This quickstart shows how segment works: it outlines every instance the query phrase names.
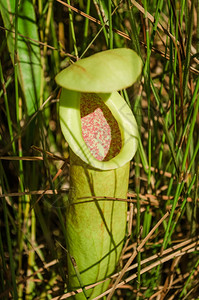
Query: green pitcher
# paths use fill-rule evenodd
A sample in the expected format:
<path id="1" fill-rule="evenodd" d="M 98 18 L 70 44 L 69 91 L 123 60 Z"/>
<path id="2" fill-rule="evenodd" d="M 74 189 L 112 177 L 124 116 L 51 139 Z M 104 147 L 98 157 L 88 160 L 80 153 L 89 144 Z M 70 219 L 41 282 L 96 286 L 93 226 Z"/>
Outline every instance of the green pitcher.
<path id="1" fill-rule="evenodd" d="M 96 286 L 74 296 L 75 299 L 93 299 L 105 291 L 108 287 L 110 280 L 104 280 L 113 274 L 118 264 L 125 237 L 127 216 L 127 202 L 123 201 L 127 195 L 129 176 L 129 164 L 136 151 L 138 142 L 138 129 L 133 113 L 125 101 L 117 91 L 126 88 L 134 83 L 140 74 L 142 66 L 141 60 L 135 52 L 129 49 L 120 48 L 101 52 L 80 60 L 60 72 L 56 77 L 56 81 L 62 88 L 59 107 L 61 127 L 64 136 L 70 148 L 70 185 L 69 202 L 66 209 L 66 221 L 68 261 L 68 286 L 70 291 L 103 281 Z"/>

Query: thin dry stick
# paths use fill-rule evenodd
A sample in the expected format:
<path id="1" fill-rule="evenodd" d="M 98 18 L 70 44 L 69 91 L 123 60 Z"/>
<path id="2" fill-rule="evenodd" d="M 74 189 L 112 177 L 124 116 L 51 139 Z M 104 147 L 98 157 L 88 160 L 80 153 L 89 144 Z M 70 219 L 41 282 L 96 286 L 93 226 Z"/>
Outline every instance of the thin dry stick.
<path id="1" fill-rule="evenodd" d="M 0 156 L 0 160 L 8 160 L 17 161 L 21 160 L 26 161 L 38 161 L 43 160 L 43 157 L 37 156 L 25 156 L 21 157 L 15 156 Z"/>
<path id="2" fill-rule="evenodd" d="M 107 300 L 110 300 L 113 295 L 117 285 L 120 281 L 124 275 L 128 268 L 131 264 L 132 262 L 135 258 L 138 252 L 140 251 L 147 241 L 151 236 L 164 220 L 168 217 L 169 213 L 168 211 L 158 222 L 149 233 L 143 240 L 140 244 L 137 249 L 135 249 L 132 255 L 124 267 L 120 274 L 116 280 L 114 285 L 113 286 L 110 291 L 110 293 L 107 298 Z"/>

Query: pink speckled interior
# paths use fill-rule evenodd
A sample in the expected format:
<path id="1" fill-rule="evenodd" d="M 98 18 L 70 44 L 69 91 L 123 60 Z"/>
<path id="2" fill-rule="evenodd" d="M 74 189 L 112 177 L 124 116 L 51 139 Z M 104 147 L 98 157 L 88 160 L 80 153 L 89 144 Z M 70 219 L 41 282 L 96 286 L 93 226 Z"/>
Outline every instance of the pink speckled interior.
<path id="1" fill-rule="evenodd" d="M 119 127 L 116 121 L 108 107 L 104 103 L 97 94 L 89 93 L 82 93 L 80 105 L 81 117 L 82 135 L 86 144 L 89 149 L 91 153 L 97 160 L 101 161 L 105 161 L 109 160 L 115 156 L 119 153 L 122 145 L 120 132 Z"/>

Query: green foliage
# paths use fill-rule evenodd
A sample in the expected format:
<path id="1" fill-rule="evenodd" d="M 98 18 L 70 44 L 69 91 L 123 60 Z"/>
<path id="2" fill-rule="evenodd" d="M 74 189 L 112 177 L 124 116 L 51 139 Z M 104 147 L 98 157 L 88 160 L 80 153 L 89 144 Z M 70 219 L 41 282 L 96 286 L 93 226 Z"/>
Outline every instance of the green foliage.
<path id="1" fill-rule="evenodd" d="M 141 299 L 161 297 L 165 299 L 197 299 L 199 293 L 198 288 L 198 153 L 199 149 L 198 128 L 199 83 L 198 58 L 199 41 L 198 1 L 153 1 L 149 0 L 105 1 L 65 1 L 66 6 L 61 1 L 33 0 L 4 1 L 0 0 L 0 61 L 0 159 L 0 228 L 0 299 L 51 299 L 62 296 L 71 298 L 67 285 L 67 270 L 66 253 L 67 235 L 65 223 L 65 214 L 70 186 L 69 177 L 69 165 L 67 159 L 69 153 L 67 145 L 59 124 L 59 112 L 58 101 L 60 94 L 54 77 L 71 63 L 111 48 L 128 48 L 133 50 L 142 58 L 143 72 L 137 83 L 125 90 L 119 92 L 133 111 L 139 130 L 139 147 L 136 155 L 130 166 L 128 202 L 127 237 L 119 270 L 125 265 L 129 258 L 134 257 L 116 289 L 112 299 Z M 169 215 L 158 226 L 152 235 L 148 235 L 158 222 L 168 211 Z M 143 240 L 145 245 L 138 249 Z M 85 291 L 89 293 L 89 289 L 85 286 Z M 14 51 L 19 54 L 14 58 Z M 114 285 L 112 281 L 108 289 Z M 70 12 L 67 6 L 70 2 Z"/>

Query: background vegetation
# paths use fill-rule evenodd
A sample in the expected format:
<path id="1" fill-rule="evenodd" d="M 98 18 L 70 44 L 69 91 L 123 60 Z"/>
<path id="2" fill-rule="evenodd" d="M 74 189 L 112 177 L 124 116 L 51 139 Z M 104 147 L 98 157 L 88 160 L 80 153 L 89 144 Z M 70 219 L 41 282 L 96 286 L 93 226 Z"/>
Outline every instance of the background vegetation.
<path id="1" fill-rule="evenodd" d="M 66 287 L 66 253 L 64 235 L 65 204 L 67 200 L 69 168 L 67 161 L 68 149 L 60 130 L 58 108 L 59 90 L 54 81 L 55 75 L 72 61 L 109 48 L 126 47 L 134 49 L 143 59 L 143 73 L 137 84 L 121 93 L 132 108 L 139 126 L 140 136 L 139 150 L 131 165 L 130 180 L 128 197 L 129 207 L 127 224 L 128 234 L 121 261 L 122 272 L 113 276 L 114 295 L 106 298 L 119 299 L 198 299 L 199 287 L 198 187 L 199 183 L 198 153 L 199 145 L 199 116 L 198 112 L 199 100 L 198 92 L 199 86 L 199 2 L 184 0 L 139 0 L 89 0 L 85 1 L 37 0 L 21 0 L 17 1 L 1 0 L 0 37 L 0 176 L 0 299 L 65 299 L 71 296 Z"/>

